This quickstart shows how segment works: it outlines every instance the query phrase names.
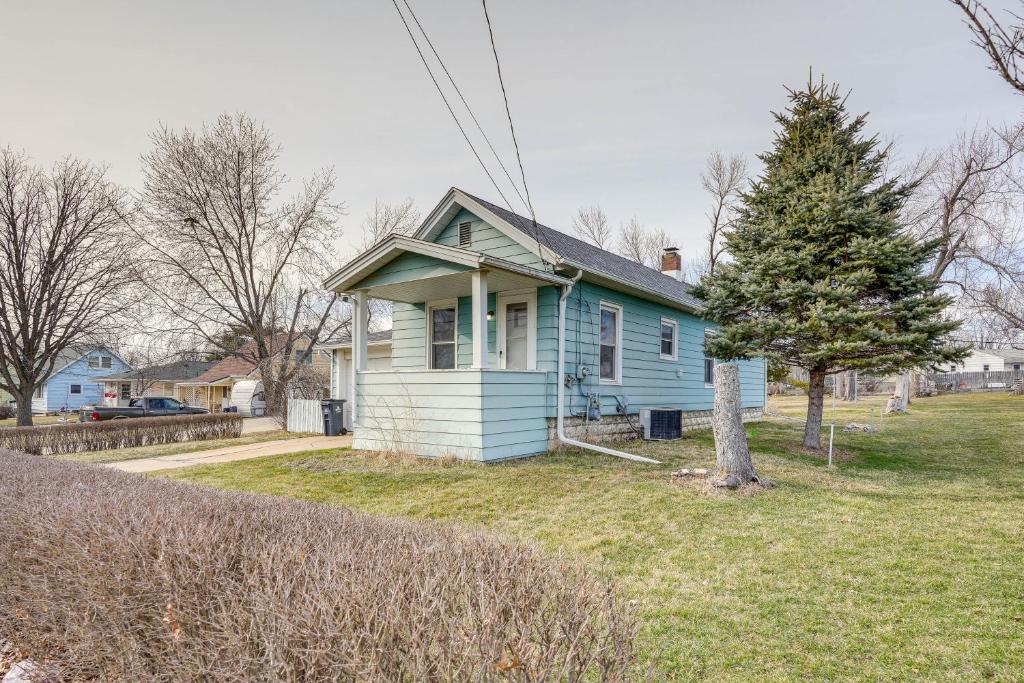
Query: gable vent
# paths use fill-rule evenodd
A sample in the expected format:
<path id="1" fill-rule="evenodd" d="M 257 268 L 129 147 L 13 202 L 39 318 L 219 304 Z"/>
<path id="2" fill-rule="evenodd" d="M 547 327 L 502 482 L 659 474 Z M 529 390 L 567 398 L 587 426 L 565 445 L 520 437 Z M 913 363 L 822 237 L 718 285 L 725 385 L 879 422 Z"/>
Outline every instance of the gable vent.
<path id="1" fill-rule="evenodd" d="M 459 247 L 468 247 L 471 243 L 471 222 L 464 222 L 459 224 Z"/>

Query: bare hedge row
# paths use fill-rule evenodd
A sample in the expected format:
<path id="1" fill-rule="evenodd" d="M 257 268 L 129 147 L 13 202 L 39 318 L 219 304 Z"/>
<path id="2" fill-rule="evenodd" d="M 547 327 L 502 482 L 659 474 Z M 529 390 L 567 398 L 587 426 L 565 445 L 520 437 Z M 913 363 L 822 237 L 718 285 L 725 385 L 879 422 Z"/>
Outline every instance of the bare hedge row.
<path id="1" fill-rule="evenodd" d="M 93 423 L 89 422 L 47 426 L 9 428 L 0 430 L 0 447 L 32 454 L 58 455 L 80 452 L 125 448 L 178 442 L 233 438 L 241 435 L 242 419 L 238 414 L 222 413 L 161 417 L 124 419 Z"/>
<path id="2" fill-rule="evenodd" d="M 226 492 L 81 465 L 0 451 L 0 499 L 6 507 L 0 527 L 0 635 L 37 660 L 57 662 L 71 678 L 143 681 L 476 681 L 625 680 L 630 674 L 637 623 L 632 606 L 620 600 L 609 586 L 574 564 L 547 558 L 533 547 L 511 544 L 449 526 L 369 516 L 338 508 L 266 496 Z"/>

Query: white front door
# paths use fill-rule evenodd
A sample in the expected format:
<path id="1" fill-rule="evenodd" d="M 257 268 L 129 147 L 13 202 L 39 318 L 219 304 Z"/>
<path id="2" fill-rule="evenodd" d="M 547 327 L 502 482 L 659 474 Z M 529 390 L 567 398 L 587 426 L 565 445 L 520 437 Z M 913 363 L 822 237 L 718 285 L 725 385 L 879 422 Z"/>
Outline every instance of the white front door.
<path id="1" fill-rule="evenodd" d="M 497 298 L 497 344 L 499 368 L 511 370 L 527 370 L 536 368 L 536 289 L 517 293 L 500 293 Z"/>

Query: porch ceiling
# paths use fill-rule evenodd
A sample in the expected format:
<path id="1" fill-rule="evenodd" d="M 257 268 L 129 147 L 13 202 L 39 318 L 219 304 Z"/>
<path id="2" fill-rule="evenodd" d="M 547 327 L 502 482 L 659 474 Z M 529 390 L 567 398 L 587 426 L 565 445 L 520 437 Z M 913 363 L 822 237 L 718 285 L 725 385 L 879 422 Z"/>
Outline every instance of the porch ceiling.
<path id="1" fill-rule="evenodd" d="M 427 301 L 471 296 L 472 270 L 465 272 L 376 286 L 365 290 L 371 298 L 407 303 L 419 303 Z M 550 281 L 519 273 L 501 270 L 488 270 L 487 288 L 490 293 L 531 288 L 552 284 Z"/>

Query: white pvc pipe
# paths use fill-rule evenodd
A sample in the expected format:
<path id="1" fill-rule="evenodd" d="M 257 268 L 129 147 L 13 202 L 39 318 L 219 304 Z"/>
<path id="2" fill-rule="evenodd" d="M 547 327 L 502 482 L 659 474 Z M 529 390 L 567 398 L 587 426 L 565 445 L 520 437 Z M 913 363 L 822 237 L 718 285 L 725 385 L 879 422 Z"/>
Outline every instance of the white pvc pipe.
<path id="1" fill-rule="evenodd" d="M 662 464 L 657 460 L 580 441 L 567 437 L 564 431 L 564 398 L 565 326 L 566 301 L 576 283 L 581 279 L 583 273 L 580 269 L 572 280 L 571 284 L 562 286 L 559 304 L 558 335 L 558 356 L 556 430 L 556 434 L 559 441 L 567 445 L 594 451 L 613 456 L 634 461 L 655 464 Z"/>

